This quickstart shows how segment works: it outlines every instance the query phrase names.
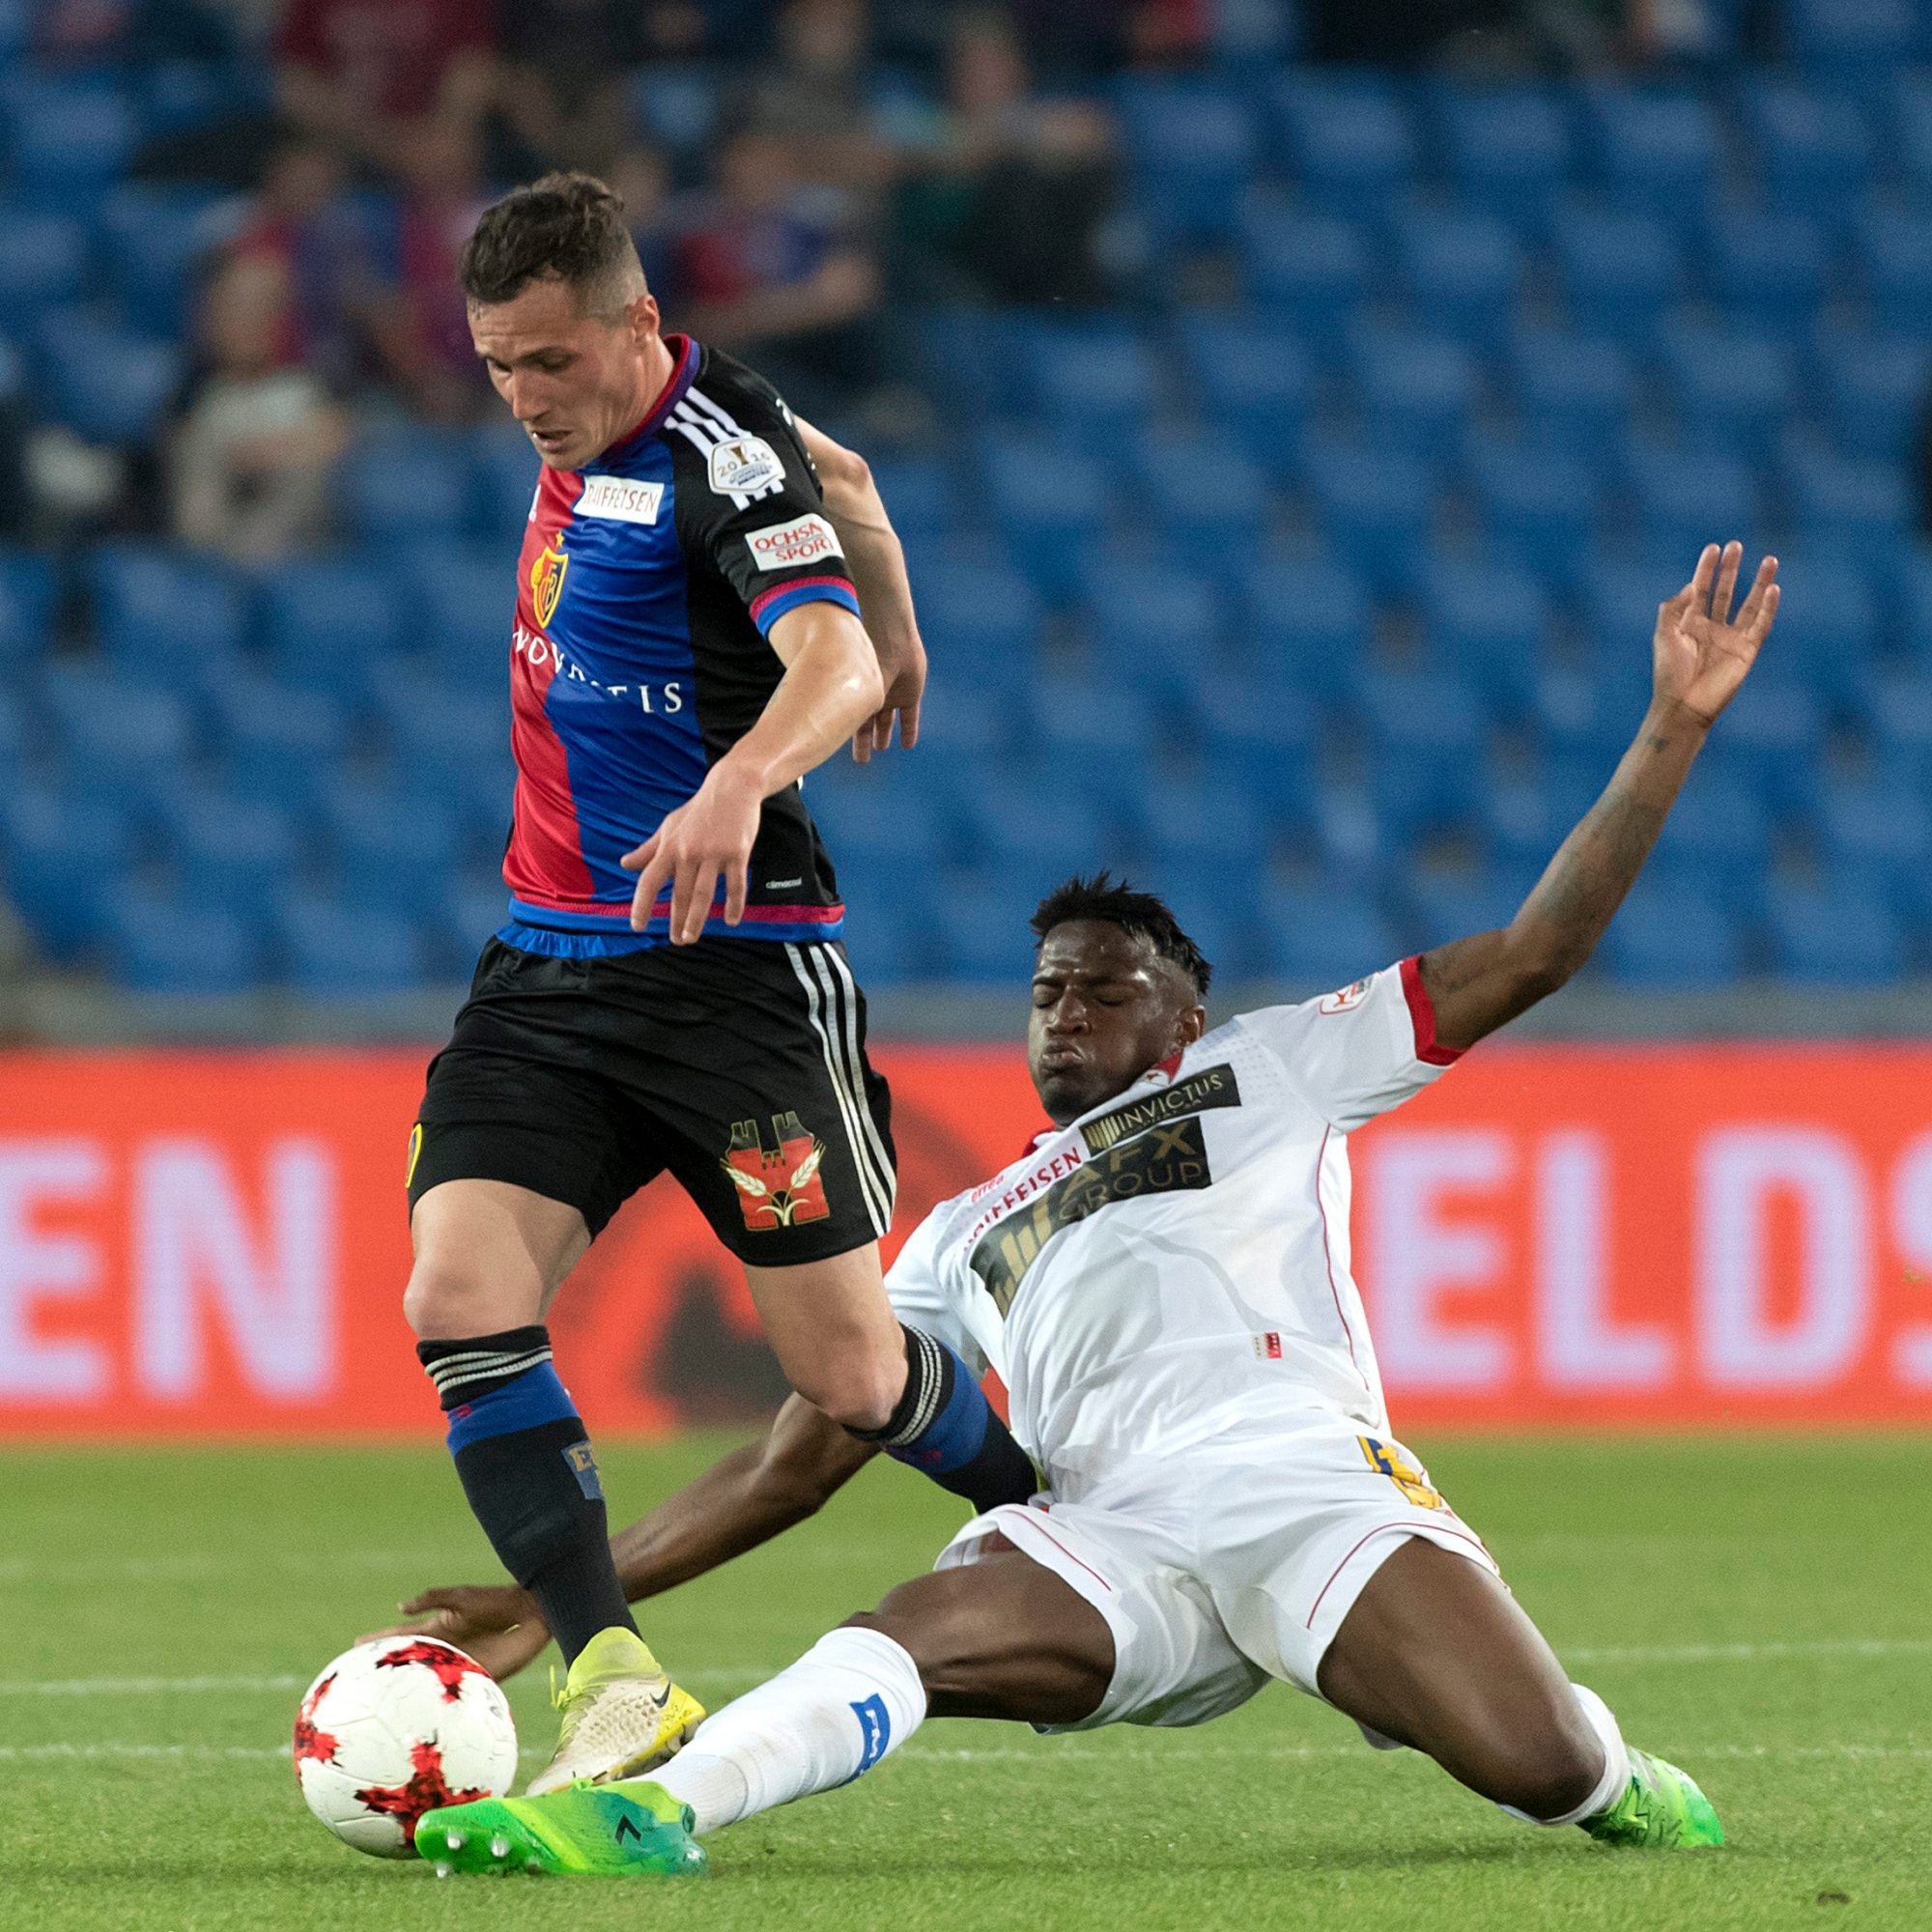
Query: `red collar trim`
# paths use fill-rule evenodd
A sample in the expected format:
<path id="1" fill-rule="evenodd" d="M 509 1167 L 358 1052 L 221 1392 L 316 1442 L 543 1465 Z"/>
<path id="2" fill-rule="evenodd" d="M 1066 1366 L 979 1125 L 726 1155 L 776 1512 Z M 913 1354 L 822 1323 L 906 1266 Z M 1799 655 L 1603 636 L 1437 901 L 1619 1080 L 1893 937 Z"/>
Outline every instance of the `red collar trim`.
<path id="1" fill-rule="evenodd" d="M 694 339 L 678 333 L 668 333 L 663 338 L 674 360 L 673 373 L 641 420 L 617 440 L 594 461 L 607 463 L 639 440 L 656 431 L 669 412 L 688 391 L 695 377 L 700 351 Z"/>

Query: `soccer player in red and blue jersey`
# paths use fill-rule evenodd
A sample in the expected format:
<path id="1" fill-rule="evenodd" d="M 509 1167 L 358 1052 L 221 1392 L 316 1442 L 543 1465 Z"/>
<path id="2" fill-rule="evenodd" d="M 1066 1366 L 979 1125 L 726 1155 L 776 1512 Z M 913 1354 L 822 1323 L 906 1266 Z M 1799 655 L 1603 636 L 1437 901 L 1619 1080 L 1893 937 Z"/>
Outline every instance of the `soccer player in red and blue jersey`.
<path id="1" fill-rule="evenodd" d="M 405 1307 L 444 1410 L 465 1492 L 500 1559 L 536 1601 L 571 1665 L 559 1749 L 532 1791 L 637 1773 L 672 1752 L 704 1714 L 661 1669 L 637 1633 L 609 1554 L 605 1505 L 588 1435 L 553 1366 L 544 1317 L 553 1294 L 623 1200 L 661 1172 L 672 1173 L 744 1266 L 767 1335 L 797 1392 L 834 1420 L 986 1507 L 1031 1493 L 1035 1473 L 952 1348 L 900 1323 L 884 1294 L 877 1246 L 892 1218 L 895 1174 L 886 1086 L 866 1062 L 864 1002 L 844 958 L 837 878 L 800 795 L 801 777 L 849 741 L 858 756 L 914 737 L 924 668 L 899 548 L 863 463 L 797 421 L 762 378 L 685 336 L 664 332 L 615 195 L 582 175 L 549 177 L 485 212 L 460 265 L 472 336 L 492 380 L 544 460 L 522 552 L 509 662 L 517 786 L 505 865 L 510 918 L 485 950 L 450 1042 L 432 1065 L 410 1151 L 409 1192 L 415 1258 Z"/>

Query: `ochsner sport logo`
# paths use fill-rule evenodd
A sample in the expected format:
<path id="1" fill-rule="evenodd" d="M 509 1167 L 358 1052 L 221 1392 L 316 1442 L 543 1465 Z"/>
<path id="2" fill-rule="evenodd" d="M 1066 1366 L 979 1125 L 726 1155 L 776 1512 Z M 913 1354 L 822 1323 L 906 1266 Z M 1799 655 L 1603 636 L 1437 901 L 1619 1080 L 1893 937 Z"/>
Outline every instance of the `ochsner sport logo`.
<path id="1" fill-rule="evenodd" d="M 771 571 L 842 557 L 842 550 L 833 527 L 823 516 L 809 514 L 790 523 L 749 532 L 746 539 L 753 556 L 761 571 Z"/>

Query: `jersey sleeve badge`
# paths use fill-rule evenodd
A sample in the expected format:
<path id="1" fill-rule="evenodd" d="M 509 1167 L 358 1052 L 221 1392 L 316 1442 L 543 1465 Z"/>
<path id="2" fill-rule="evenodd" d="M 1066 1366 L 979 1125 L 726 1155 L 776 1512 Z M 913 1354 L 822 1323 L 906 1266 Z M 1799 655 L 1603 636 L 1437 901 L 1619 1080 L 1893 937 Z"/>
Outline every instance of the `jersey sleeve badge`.
<path id="1" fill-rule="evenodd" d="M 1348 987 L 1321 997 L 1318 1005 L 1318 1012 L 1322 1015 L 1334 1015 L 1348 1012 L 1361 1004 L 1368 994 L 1372 983 L 1371 979 L 1363 978 Z"/>
<path id="2" fill-rule="evenodd" d="M 707 456 L 707 475 L 711 490 L 718 495 L 754 497 L 783 484 L 784 469 L 779 455 L 767 441 L 755 436 L 739 435 L 712 445 Z"/>
<path id="3" fill-rule="evenodd" d="M 832 524 L 824 517 L 812 512 L 788 523 L 751 531 L 745 537 L 750 553 L 761 572 L 794 568 L 843 557 L 842 548 Z"/>

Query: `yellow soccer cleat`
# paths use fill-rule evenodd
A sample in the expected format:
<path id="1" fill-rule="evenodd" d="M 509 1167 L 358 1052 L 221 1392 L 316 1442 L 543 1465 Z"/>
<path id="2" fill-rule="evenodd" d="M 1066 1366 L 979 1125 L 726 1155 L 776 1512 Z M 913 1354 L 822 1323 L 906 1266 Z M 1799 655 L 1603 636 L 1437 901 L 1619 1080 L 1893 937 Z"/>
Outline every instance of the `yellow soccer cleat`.
<path id="1" fill-rule="evenodd" d="M 563 1715 L 558 1746 L 549 1766 L 526 1787 L 529 1797 L 561 1791 L 579 1783 L 600 1784 L 635 1776 L 670 1759 L 702 1721 L 706 1711 L 694 1697 L 671 1682 L 642 1639 L 632 1630 L 612 1626 L 594 1636 L 573 1662 L 557 1704 Z"/>

